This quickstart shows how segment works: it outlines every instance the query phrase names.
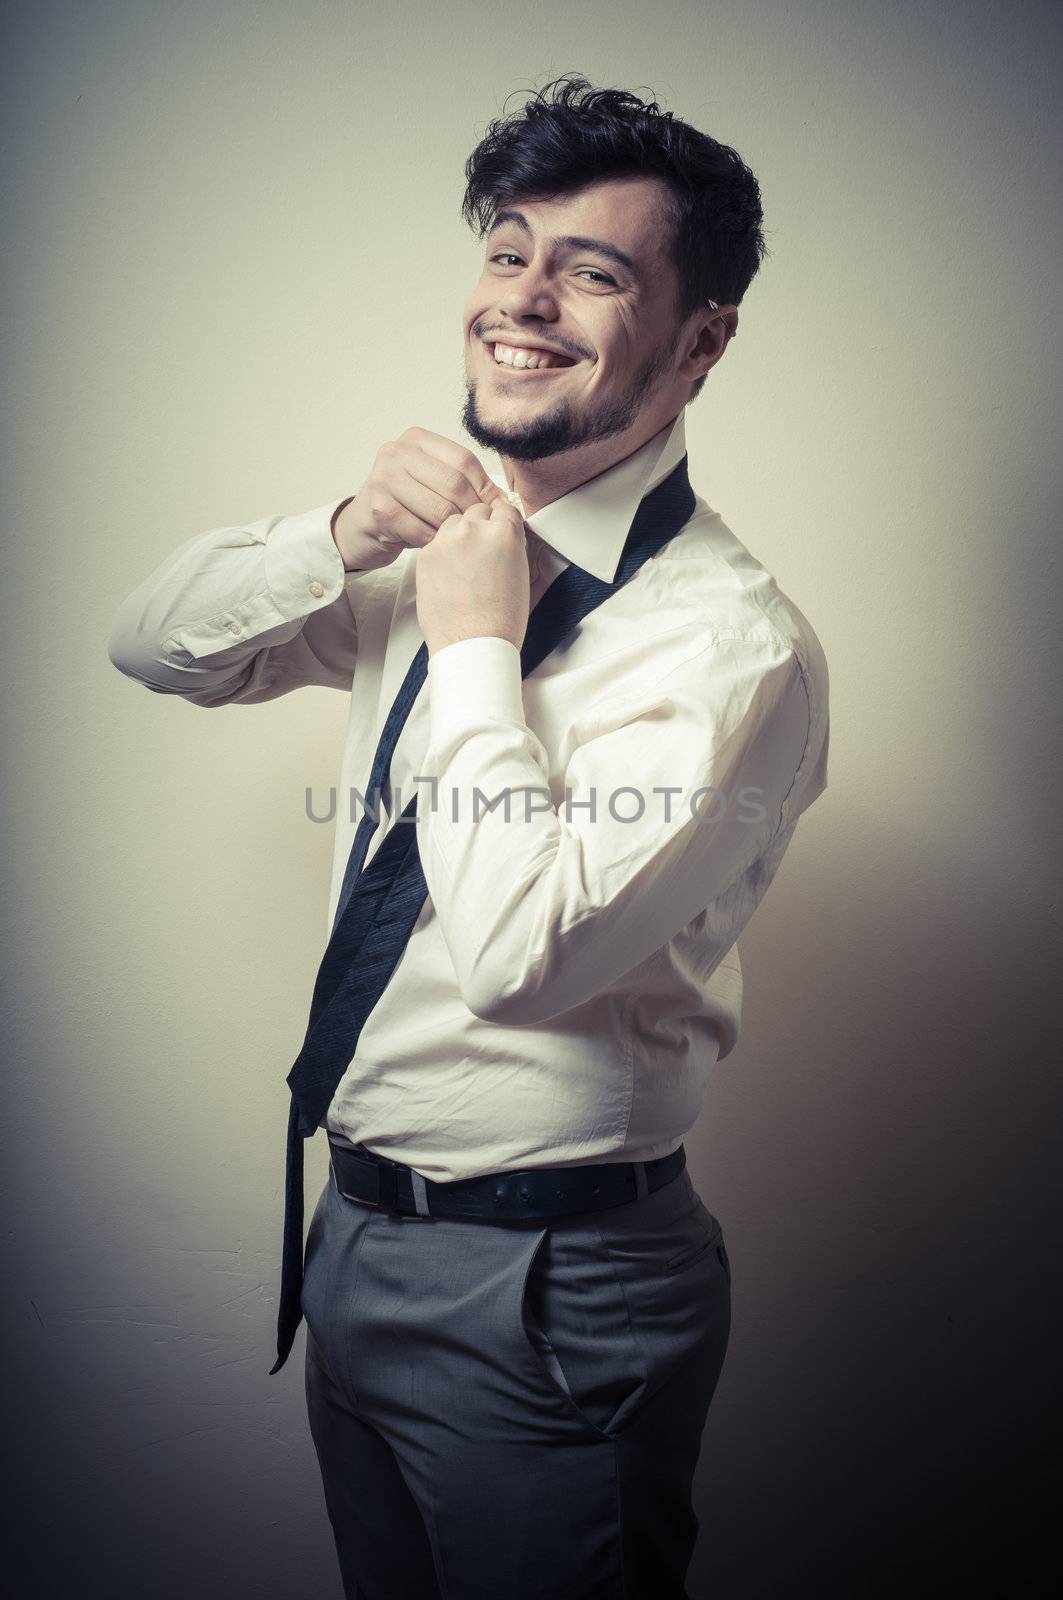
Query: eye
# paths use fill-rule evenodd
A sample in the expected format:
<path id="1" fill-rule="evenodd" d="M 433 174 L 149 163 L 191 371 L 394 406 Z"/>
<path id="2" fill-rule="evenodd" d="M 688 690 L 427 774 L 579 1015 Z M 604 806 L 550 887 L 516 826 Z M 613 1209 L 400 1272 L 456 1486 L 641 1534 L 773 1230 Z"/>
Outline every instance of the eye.
<path id="1" fill-rule="evenodd" d="M 615 287 L 617 283 L 612 278 L 596 269 L 580 269 L 580 275 L 587 274 L 607 285 Z M 513 261 L 520 261 L 521 257 L 511 252 L 501 252 L 488 259 L 492 263 L 506 259 Z"/>

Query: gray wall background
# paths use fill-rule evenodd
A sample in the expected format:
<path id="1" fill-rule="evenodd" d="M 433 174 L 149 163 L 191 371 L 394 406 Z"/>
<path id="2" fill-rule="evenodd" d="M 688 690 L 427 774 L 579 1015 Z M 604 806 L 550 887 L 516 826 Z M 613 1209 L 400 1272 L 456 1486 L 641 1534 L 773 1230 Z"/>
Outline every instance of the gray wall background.
<path id="1" fill-rule="evenodd" d="M 40 0 L 6 7 L 2 113 L 5 214 L 3 470 L 6 969 L 4 1150 L 7 1423 L 18 1553 L 26 1595 L 337 1600 L 341 1592 L 301 1392 L 302 1341 L 277 1379 L 272 1364 L 287 1088 L 324 939 L 331 830 L 306 820 L 303 790 L 334 781 L 345 697 L 314 688 L 267 706 L 204 711 L 131 685 L 106 659 L 117 603 L 179 541 L 205 528 L 317 505 L 358 488 L 380 443 L 413 423 L 463 440 L 460 312 L 482 249 L 458 218 L 464 160 L 491 118 L 564 70 L 644 93 L 738 149 L 761 179 L 772 253 L 742 307 L 741 333 L 686 418 L 693 481 L 817 625 L 832 669 L 832 776 L 744 940 L 746 1024 L 688 1141 L 694 1182 L 725 1228 L 734 1274 L 734 1332 L 699 1464 L 694 1600 L 906 1595 L 922 1579 L 951 1594 L 999 1563 L 998 1594 L 1038 1594 L 1029 1539 L 1042 1516 L 1054 1358 L 1059 1177 L 1058 657 L 1060 264 L 1059 11 L 1048 4 L 723 0 L 718 4 L 389 5 Z M 308 1152 L 308 1204 L 326 1175 L 321 1139 Z"/>

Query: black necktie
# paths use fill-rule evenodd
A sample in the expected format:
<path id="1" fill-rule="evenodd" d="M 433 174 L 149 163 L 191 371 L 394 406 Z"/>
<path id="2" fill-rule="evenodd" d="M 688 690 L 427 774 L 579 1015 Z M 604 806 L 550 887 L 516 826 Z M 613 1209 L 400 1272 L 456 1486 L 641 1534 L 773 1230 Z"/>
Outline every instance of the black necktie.
<path id="1" fill-rule="evenodd" d="M 304 1043 L 287 1079 L 292 1092 L 288 1128 L 277 1360 L 269 1375 L 278 1372 L 288 1357 L 300 1320 L 303 1258 L 303 1139 L 317 1132 L 354 1054 L 362 1027 L 390 980 L 426 899 L 427 887 L 419 857 L 415 796 L 390 828 L 368 867 L 362 868 L 376 824 L 374 816 L 398 738 L 426 676 L 428 652 L 420 646 L 382 729 L 367 790 L 368 805 L 352 843 L 329 941 L 318 971 Z M 572 563 L 551 583 L 531 613 L 520 654 L 522 678 L 527 676 L 589 612 L 614 593 L 688 521 L 696 505 L 684 455 L 667 477 L 641 501 L 628 534 L 613 582 L 605 582 Z"/>

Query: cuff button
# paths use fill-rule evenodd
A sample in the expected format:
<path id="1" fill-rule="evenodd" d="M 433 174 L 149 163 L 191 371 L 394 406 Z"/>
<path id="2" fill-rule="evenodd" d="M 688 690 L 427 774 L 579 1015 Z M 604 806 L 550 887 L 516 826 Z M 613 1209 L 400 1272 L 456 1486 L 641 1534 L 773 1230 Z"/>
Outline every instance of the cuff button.
<path id="1" fill-rule="evenodd" d="M 319 581 L 315 579 L 309 583 L 309 591 L 314 597 L 319 597 L 325 593 L 323 584 Z"/>

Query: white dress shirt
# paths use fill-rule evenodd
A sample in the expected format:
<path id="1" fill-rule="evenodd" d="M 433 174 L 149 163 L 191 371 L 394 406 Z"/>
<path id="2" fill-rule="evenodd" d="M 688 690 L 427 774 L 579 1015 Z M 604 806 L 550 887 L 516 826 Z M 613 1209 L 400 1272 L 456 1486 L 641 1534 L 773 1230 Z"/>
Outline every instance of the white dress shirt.
<path id="1" fill-rule="evenodd" d="M 498 636 L 471 637 L 438 650 L 397 745 L 369 860 L 408 801 L 419 793 L 417 832 L 428 897 L 389 985 L 371 1013 L 322 1124 L 334 1138 L 401 1160 L 436 1182 L 505 1170 L 656 1158 L 675 1150 L 697 1118 L 713 1064 L 736 1046 L 743 986 L 737 939 L 772 880 L 801 814 L 827 786 L 828 678 L 823 651 L 809 622 L 701 496 L 677 535 L 522 681 L 518 648 Z M 108 649 L 114 665 L 150 688 L 206 707 L 262 703 L 305 684 L 329 684 L 351 695 L 337 790 L 335 847 L 324 949 L 358 822 L 381 727 L 423 637 L 416 618 L 416 550 L 373 572 L 345 573 L 329 524 L 342 500 L 308 512 L 207 531 L 182 543 L 119 609 Z M 532 605 L 570 561 L 611 582 L 638 503 L 685 454 L 685 410 L 637 452 L 527 518 Z M 491 480 L 509 492 L 500 464 L 486 463 Z"/>

